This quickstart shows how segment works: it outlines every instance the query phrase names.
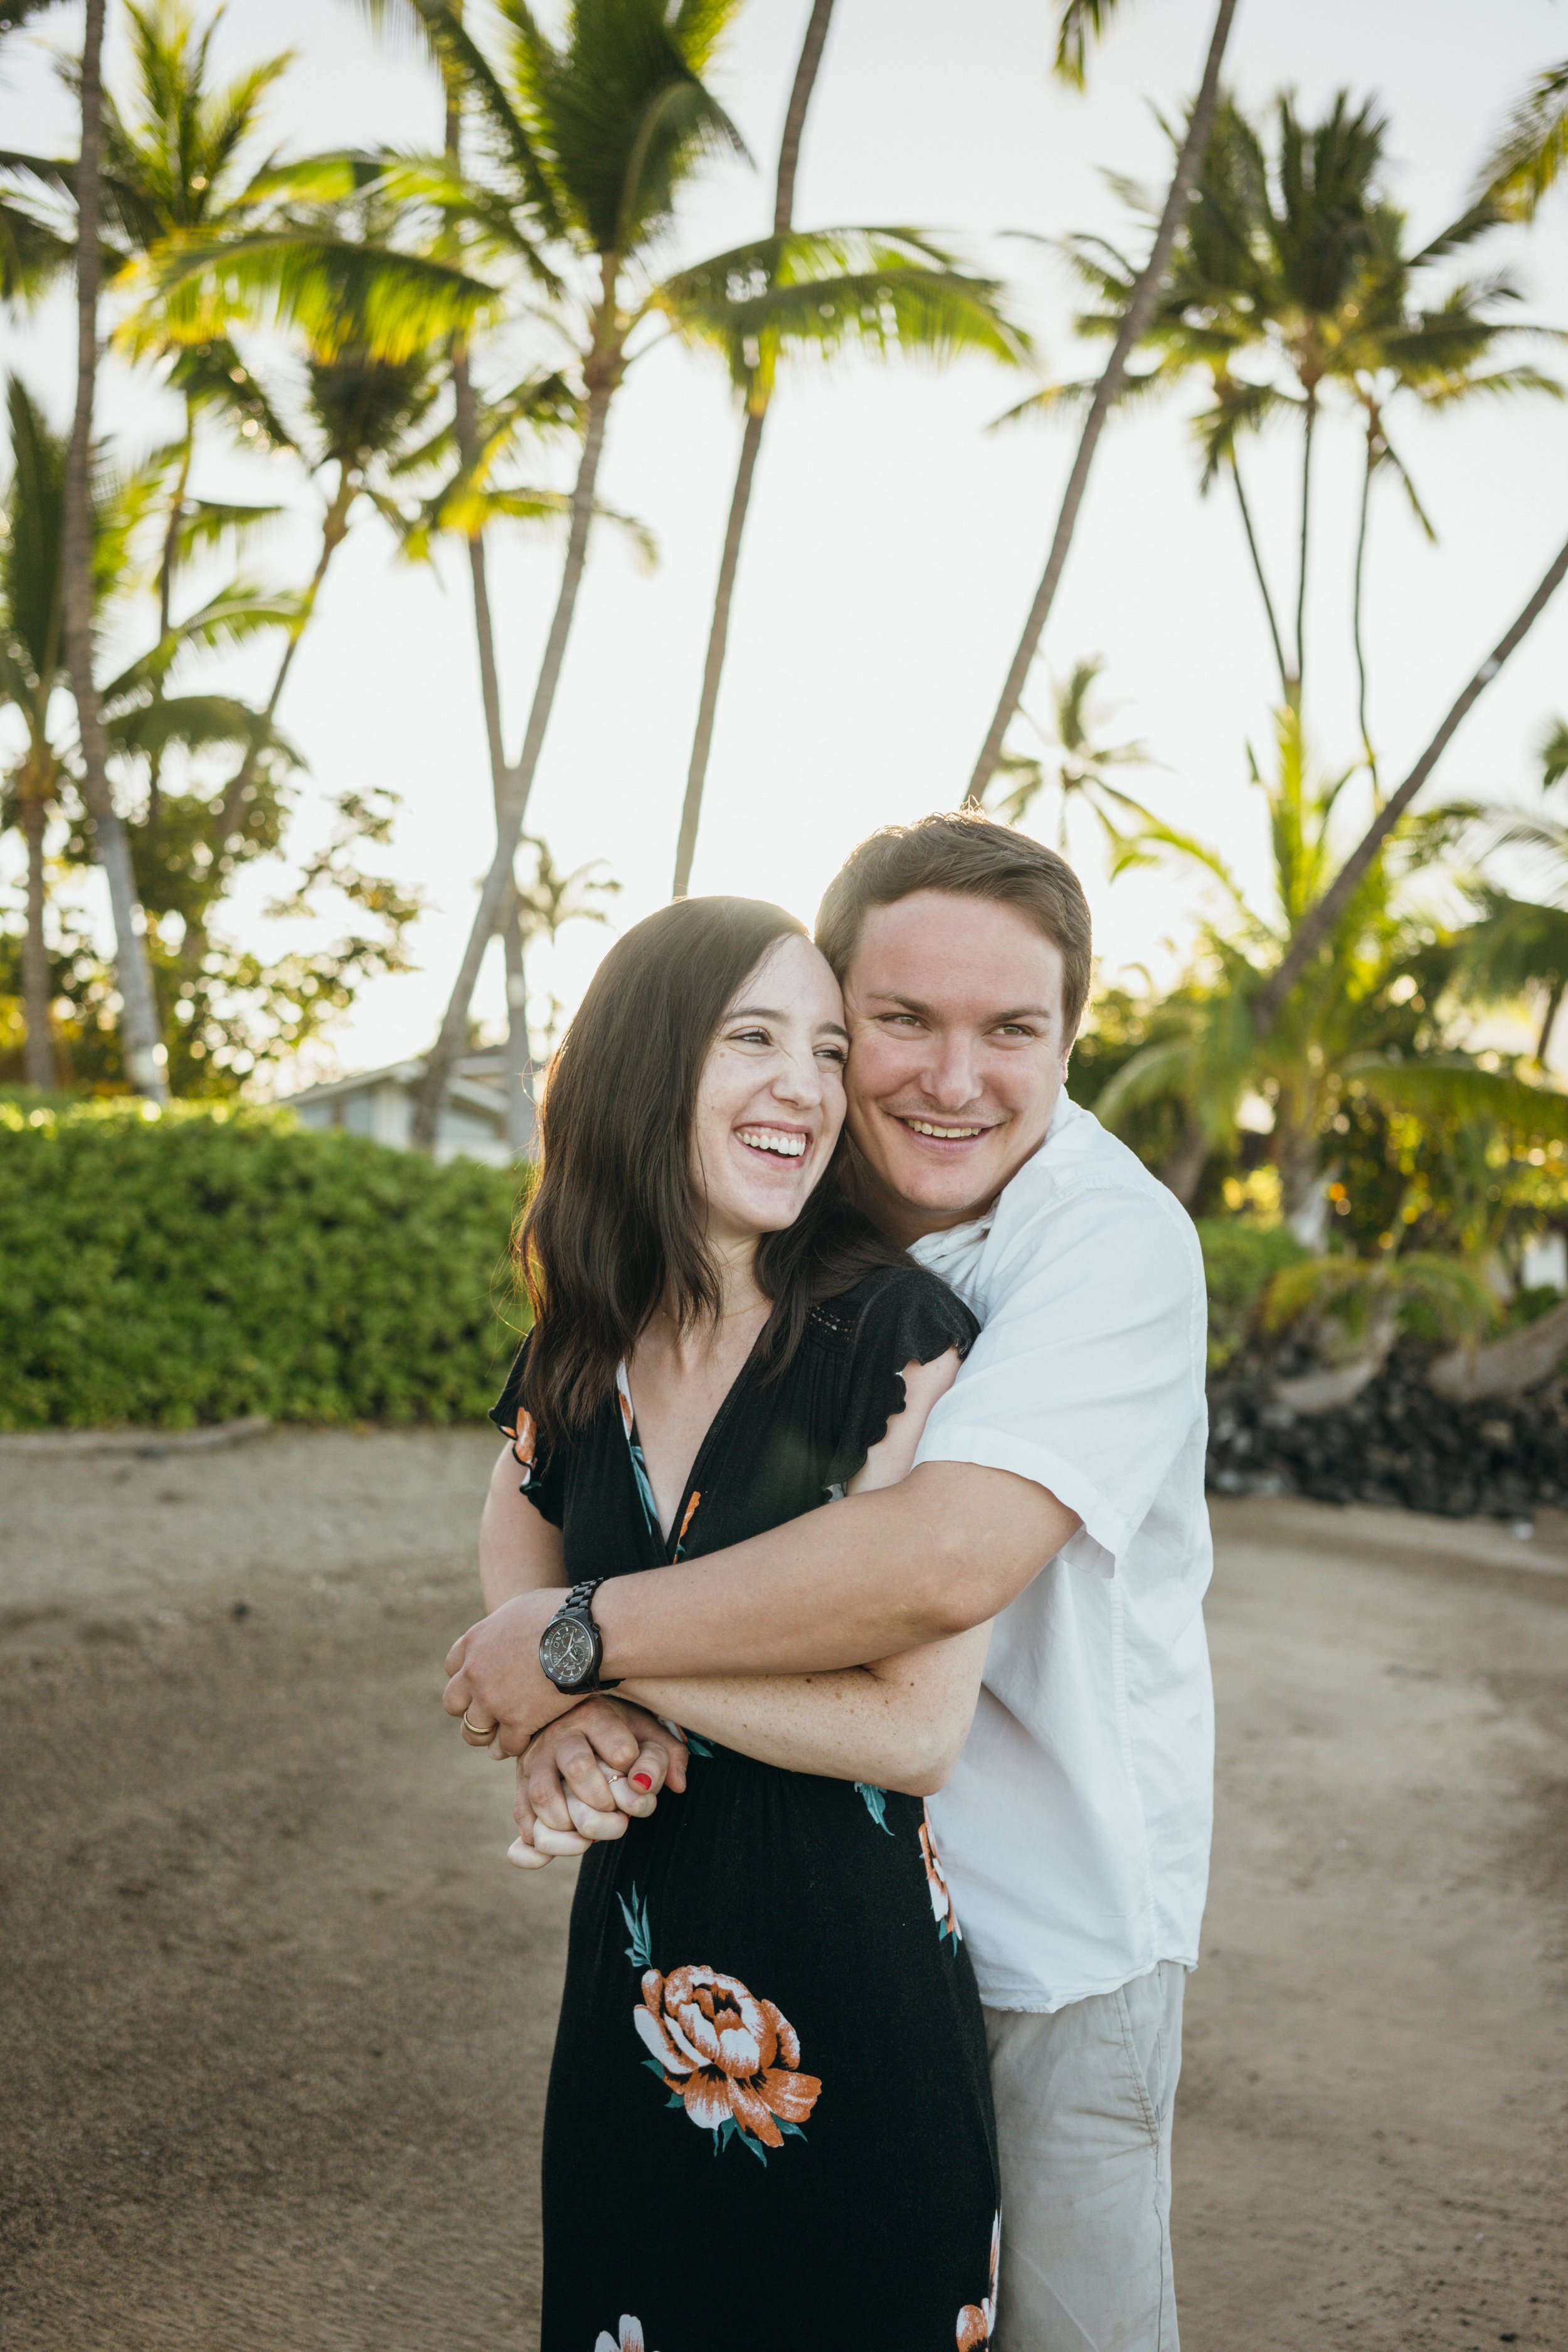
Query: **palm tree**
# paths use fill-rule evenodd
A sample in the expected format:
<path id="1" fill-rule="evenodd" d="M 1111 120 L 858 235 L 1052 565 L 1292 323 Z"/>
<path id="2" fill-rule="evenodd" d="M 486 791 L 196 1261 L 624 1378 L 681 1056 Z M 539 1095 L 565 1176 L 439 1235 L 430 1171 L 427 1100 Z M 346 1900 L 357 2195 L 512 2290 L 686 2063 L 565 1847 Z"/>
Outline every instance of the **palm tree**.
<path id="1" fill-rule="evenodd" d="M 599 873 L 605 861 L 595 858 L 566 872 L 558 866 L 547 842 L 540 836 L 524 835 L 524 845 L 533 850 L 535 862 L 532 878 L 516 887 L 520 935 L 525 950 L 536 940 L 543 940 L 552 951 L 562 931 L 571 923 L 584 921 L 605 925 L 611 919 L 602 901 L 619 894 L 623 886 L 617 879 Z M 563 1006 L 552 989 L 546 1023 L 543 1061 L 547 1063 L 555 1049 Z"/>
<path id="2" fill-rule="evenodd" d="M 1220 71 L 1237 0 L 1218 0 L 1201 81 L 1152 243 L 1114 341 L 1110 359 L 1090 399 L 1042 576 L 969 783 L 969 797 L 981 802 L 1004 753 L 1005 739 L 1019 706 L 1061 578 L 1100 435 L 1110 413 L 1126 388 L 1129 361 L 1153 312 L 1208 138 L 1218 98 Z M 1102 33 L 1116 0 L 1061 0 L 1057 69 L 1067 81 L 1082 88 L 1089 41 Z"/>
<path id="3" fill-rule="evenodd" d="M 1041 792 L 1050 786 L 1058 793 L 1058 847 L 1067 851 L 1071 811 L 1077 803 L 1098 818 L 1117 872 L 1137 853 L 1138 835 L 1126 831 L 1129 818 L 1139 830 L 1154 822 L 1149 811 L 1114 782 L 1115 770 L 1152 764 L 1147 747 L 1138 740 L 1109 744 L 1097 740 L 1100 721 L 1089 700 L 1105 666 L 1100 656 L 1077 662 L 1066 681 L 1053 684 L 1054 728 L 1049 732 L 1019 709 L 1041 743 L 1044 755 L 1005 754 L 984 804 L 1005 823 L 1020 826 Z"/>
<path id="4" fill-rule="evenodd" d="M 1515 618 L 1448 707 L 1434 734 L 1394 792 L 1379 805 L 1358 843 L 1318 897 L 1305 907 L 1293 927 L 1279 961 L 1258 991 L 1249 1006 L 1254 1031 L 1264 1040 L 1281 1017 L 1289 1000 L 1383 855 L 1384 846 L 1403 821 L 1466 717 L 1523 641 L 1568 576 L 1568 543 L 1565 540 Z"/>
<path id="5" fill-rule="evenodd" d="M 710 343 L 723 357 L 747 416 L 721 559 L 678 845 L 673 893 L 681 897 L 689 889 L 742 541 L 763 432 L 781 360 L 798 355 L 829 362 L 850 348 L 884 358 L 900 354 L 942 362 L 967 352 L 1014 365 L 1026 355 L 1027 341 L 1005 313 L 994 286 L 954 267 L 940 247 L 924 237 L 865 231 L 795 233 L 790 226 L 801 131 L 831 12 L 827 0 L 820 0 L 808 24 L 782 141 L 773 238 L 668 283 L 672 320 L 688 340 Z"/>
<path id="6" fill-rule="evenodd" d="M 290 61 L 287 53 L 263 60 L 224 87 L 208 86 L 208 56 L 216 19 L 196 39 L 189 10 L 177 0 L 152 0 L 152 5 L 128 5 L 134 102 L 128 113 L 106 100 L 104 194 L 120 260 L 107 290 L 135 283 L 148 258 L 172 240 L 204 236 L 237 236 L 277 208 L 272 158 L 251 166 L 244 160 L 264 100 Z M 281 510 L 275 507 L 221 507 L 188 497 L 200 420 L 213 414 L 247 440 L 277 446 L 285 437 L 268 400 L 226 333 L 191 342 L 179 331 L 177 306 L 132 319 L 119 340 L 128 353 L 165 362 L 169 387 L 184 404 L 184 430 L 172 450 L 167 520 L 158 581 L 161 628 L 170 627 L 174 575 L 179 560 L 198 541 L 262 524 Z"/>
<path id="7" fill-rule="evenodd" d="M 737 372 L 748 368 L 747 344 L 814 312 L 826 341 L 860 332 L 894 336 L 921 305 L 931 271 L 951 272 L 947 257 L 909 233 L 850 231 L 754 242 L 660 281 L 652 266 L 683 186 L 708 155 L 744 152 L 737 132 L 700 79 L 739 1 L 575 0 L 560 46 L 547 39 L 518 0 L 500 10 L 509 37 L 499 64 L 468 36 L 449 0 L 414 0 L 441 58 L 459 77 L 490 147 L 483 167 L 459 184 L 445 165 L 447 204 L 478 260 L 538 271 L 532 239 L 539 223 L 573 260 L 580 285 L 581 325 L 573 359 L 584 433 L 561 586 L 518 761 L 508 769 L 507 809 L 455 988 L 427 1067 L 416 1119 L 416 1139 L 428 1149 L 453 1055 L 460 1049 L 479 966 L 500 914 L 552 709 L 583 573 L 608 413 L 629 366 L 667 332 L 721 347 Z M 416 163 L 387 184 L 441 201 L 440 173 Z M 994 301 L 995 288 L 973 279 L 973 294 Z"/>
<path id="8" fill-rule="evenodd" d="M 1272 1028 L 1259 1036 L 1251 1003 L 1332 869 L 1336 805 L 1354 770 L 1321 779 L 1308 763 L 1299 712 L 1279 714 L 1275 774 L 1266 779 L 1253 761 L 1252 781 L 1264 796 L 1269 824 L 1275 904 L 1266 915 L 1254 909 L 1221 854 L 1163 827 L 1152 828 L 1148 843 L 1197 867 L 1220 886 L 1227 911 L 1204 931 L 1208 983 L 1187 992 L 1185 1033 L 1148 1045 L 1119 1069 L 1096 1101 L 1096 1114 L 1112 1129 L 1142 1104 L 1173 1096 L 1188 1114 L 1189 1139 L 1166 1181 L 1190 1199 L 1209 1153 L 1231 1129 L 1244 1095 L 1262 1095 L 1273 1112 L 1268 1155 L 1279 1170 L 1285 1216 L 1301 1239 L 1321 1244 L 1323 1162 L 1344 1097 L 1354 1089 L 1381 1108 L 1483 1119 L 1546 1137 L 1568 1135 L 1568 1099 L 1455 1050 L 1442 1021 L 1441 1001 L 1460 970 L 1460 946 L 1408 905 L 1407 873 L 1420 868 L 1419 835 L 1405 835 L 1409 854 L 1378 859 Z"/>
<path id="9" fill-rule="evenodd" d="M 60 761 L 48 730 L 48 707 L 58 681 L 62 620 L 58 558 L 63 514 L 65 448 L 47 429 L 20 381 L 13 376 L 6 386 L 12 465 L 0 533 L 0 698 L 24 715 L 27 747 L 10 778 L 11 797 L 26 845 L 26 926 L 22 956 L 26 1083 L 49 1089 L 58 1082 L 49 1020 L 49 969 L 45 930 L 46 878 L 45 835 L 59 782 Z"/>
<path id="10" fill-rule="evenodd" d="M 45 943 L 46 834 L 66 788 L 81 793 L 79 757 L 58 730 L 58 698 L 68 684 L 63 650 L 63 516 L 68 452 L 21 382 L 13 376 L 5 388 L 13 461 L 0 533 L 0 700 L 19 711 L 26 742 L 7 793 L 27 844 L 27 924 L 23 960 L 29 1080 L 47 1085 L 53 1063 L 49 1024 L 48 961 Z M 198 752 L 244 739 L 253 715 L 229 697 L 167 693 L 170 670 L 184 654 L 236 642 L 282 618 L 277 604 L 232 583 L 172 628 L 100 689 L 99 698 L 107 757 L 155 761 L 174 747 Z M 157 520 L 165 467 L 157 457 L 125 476 L 95 464 L 92 560 L 95 620 L 112 615 L 140 592 L 144 575 L 135 550 Z M 149 875 L 137 871 L 138 898 L 148 904 Z"/>
<path id="11" fill-rule="evenodd" d="M 680 898 L 688 894 L 728 635 L 730 608 L 752 481 L 766 417 L 767 395 L 760 365 L 755 372 L 756 387 L 746 407 L 746 417 L 722 552 L 677 848 L 672 896 Z M 805 122 L 820 65 L 835 0 L 813 0 L 785 113 L 775 184 L 773 236 L 784 239 L 793 228 L 795 184 Z"/>
<path id="12" fill-rule="evenodd" d="M 1568 983 L 1568 820 L 1554 810 L 1539 815 L 1511 810 L 1462 812 L 1487 824 L 1490 847 L 1504 851 L 1521 849 L 1532 853 L 1535 873 L 1552 896 L 1526 900 L 1489 883 L 1479 890 L 1479 919 L 1462 940 L 1467 975 L 1479 992 L 1487 997 L 1538 998 L 1541 1009 L 1534 1060 L 1546 1072 L 1554 1028 Z M 1540 749 L 1542 790 L 1549 793 L 1568 775 L 1568 721 L 1558 719 L 1548 729 Z"/>
<path id="13" fill-rule="evenodd" d="M 1381 190 L 1387 125 L 1370 102 L 1356 108 L 1342 91 L 1320 122 L 1305 123 L 1289 94 L 1276 102 L 1273 149 L 1232 100 L 1221 103 L 1167 281 L 1144 337 L 1152 362 L 1133 382 L 1139 392 L 1166 390 L 1195 372 L 1208 380 L 1209 402 L 1194 419 L 1205 495 L 1223 472 L 1233 484 L 1286 701 L 1299 703 L 1304 662 L 1316 426 L 1326 394 L 1338 391 L 1363 423 L 1364 457 L 1351 613 L 1363 742 L 1375 783 L 1375 759 L 1368 731 L 1363 604 L 1372 483 L 1384 471 L 1401 480 L 1421 528 L 1436 535 L 1388 431 L 1390 404 L 1406 397 L 1439 412 L 1475 397 L 1540 392 L 1561 397 L 1561 386 L 1531 367 L 1490 364 L 1506 337 L 1541 332 L 1509 315 L 1518 291 L 1506 277 L 1460 283 L 1430 296 L 1425 283 L 1436 268 L 1499 223 L 1491 205 L 1477 204 L 1418 251 L 1408 250 L 1405 216 Z M 1240 464 L 1241 439 L 1287 417 L 1300 425 L 1301 474 L 1292 640 L 1289 650 L 1262 561 Z M 1105 240 L 1078 237 L 1066 249 L 1097 302 L 1077 323 L 1082 334 L 1116 333 L 1136 284 L 1133 266 Z M 1088 389 L 1063 385 L 1022 404 L 1014 416 L 1051 407 Z M 1128 189 L 1133 207 L 1148 218 L 1150 201 Z"/>
<path id="14" fill-rule="evenodd" d="M 105 0 L 87 0 L 81 71 L 81 149 L 76 171 L 78 329 L 76 405 L 65 480 L 62 551 L 65 651 L 79 714 L 83 791 L 108 881 L 114 924 L 125 1066 L 134 1090 L 158 1101 L 167 1100 L 166 1056 L 162 1041 L 145 941 L 142 934 L 129 841 L 110 792 L 108 750 L 94 674 L 93 605 L 92 426 L 98 358 L 100 190 L 102 141 L 101 63 Z"/>

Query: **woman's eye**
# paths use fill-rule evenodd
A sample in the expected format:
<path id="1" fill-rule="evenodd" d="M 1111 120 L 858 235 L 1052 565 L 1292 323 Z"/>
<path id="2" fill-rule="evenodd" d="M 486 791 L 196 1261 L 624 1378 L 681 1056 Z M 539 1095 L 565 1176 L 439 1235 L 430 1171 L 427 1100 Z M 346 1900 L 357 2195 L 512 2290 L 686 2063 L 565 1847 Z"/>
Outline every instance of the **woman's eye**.
<path id="1" fill-rule="evenodd" d="M 731 1042 L 753 1044 L 766 1045 L 772 1042 L 768 1033 L 762 1029 L 749 1029 L 732 1034 Z"/>
<path id="2" fill-rule="evenodd" d="M 847 1050 L 839 1046 L 827 1046 L 818 1049 L 819 1055 L 841 1069 L 847 1066 Z"/>

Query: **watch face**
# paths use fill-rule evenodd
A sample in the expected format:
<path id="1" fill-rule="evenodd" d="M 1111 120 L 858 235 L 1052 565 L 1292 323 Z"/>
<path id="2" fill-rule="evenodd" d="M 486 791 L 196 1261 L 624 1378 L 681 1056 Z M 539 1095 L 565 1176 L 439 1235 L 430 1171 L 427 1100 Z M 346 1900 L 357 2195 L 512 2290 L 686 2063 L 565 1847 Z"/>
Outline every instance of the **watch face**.
<path id="1" fill-rule="evenodd" d="M 561 1688 L 573 1688 L 589 1676 L 595 1664 L 595 1645 L 589 1629 L 574 1618 L 567 1617 L 556 1621 L 546 1631 L 541 1642 L 541 1664 L 547 1676 Z"/>

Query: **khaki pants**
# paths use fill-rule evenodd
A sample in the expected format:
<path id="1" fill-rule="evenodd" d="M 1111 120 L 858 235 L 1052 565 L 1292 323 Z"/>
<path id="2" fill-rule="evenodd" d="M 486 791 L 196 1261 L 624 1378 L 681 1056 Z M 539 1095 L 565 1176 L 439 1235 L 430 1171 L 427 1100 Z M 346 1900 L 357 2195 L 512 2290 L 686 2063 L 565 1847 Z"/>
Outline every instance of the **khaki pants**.
<path id="1" fill-rule="evenodd" d="M 1115 1992 L 1076 2002 L 1054 2013 L 985 2011 L 1000 2152 L 1003 2205 L 1002 2255 L 994 2352 L 1179 2352 L 1170 2241 L 1172 2115 L 1180 2063 L 1184 1969 L 1169 1961 Z"/>

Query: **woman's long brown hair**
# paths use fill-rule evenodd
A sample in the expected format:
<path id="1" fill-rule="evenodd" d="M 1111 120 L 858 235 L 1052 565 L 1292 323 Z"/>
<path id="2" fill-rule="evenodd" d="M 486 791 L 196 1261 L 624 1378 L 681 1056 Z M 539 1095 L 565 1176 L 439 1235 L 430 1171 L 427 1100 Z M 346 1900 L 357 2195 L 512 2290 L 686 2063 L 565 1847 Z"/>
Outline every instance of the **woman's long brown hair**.
<path id="1" fill-rule="evenodd" d="M 746 978 L 779 938 L 808 935 L 803 924 L 779 907 L 741 898 L 679 900 L 639 923 L 613 948 L 597 971 L 556 1055 L 541 1112 L 542 1174 L 520 1225 L 515 1248 L 534 1313 L 521 1392 L 526 1408 L 547 1436 L 580 1428 L 613 1391 L 616 1369 L 661 1303 L 686 1327 L 721 1313 L 721 1280 L 704 1237 L 704 1206 L 692 1173 L 692 1124 L 704 1061 L 727 1008 Z M 835 1159 L 794 1226 L 761 1238 L 755 1276 L 773 1307 L 762 1341 L 773 1378 L 799 1345 L 812 1303 L 840 1293 L 874 1267 L 909 1262 L 841 1193 Z"/>

